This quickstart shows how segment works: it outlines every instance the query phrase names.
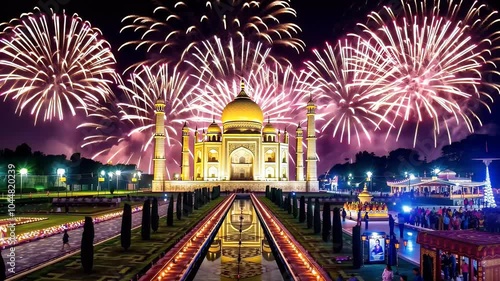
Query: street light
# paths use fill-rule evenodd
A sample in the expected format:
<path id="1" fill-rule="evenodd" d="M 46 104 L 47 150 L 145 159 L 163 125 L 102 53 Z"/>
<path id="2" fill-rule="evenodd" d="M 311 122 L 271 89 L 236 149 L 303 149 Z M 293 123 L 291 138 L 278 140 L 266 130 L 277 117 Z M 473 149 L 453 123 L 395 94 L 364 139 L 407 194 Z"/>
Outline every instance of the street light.
<path id="1" fill-rule="evenodd" d="M 121 174 L 121 172 L 122 171 L 118 170 L 117 169 L 116 173 L 117 178 L 116 187 L 117 192 L 119 188 L 119 178 Z"/>
<path id="2" fill-rule="evenodd" d="M 361 237 L 362 243 L 362 266 L 364 266 L 364 246 L 366 239 L 367 241 L 367 237 L 366 235 L 362 235 Z"/>
<path id="3" fill-rule="evenodd" d="M 371 185 L 372 180 L 371 180 L 373 173 L 370 171 L 369 171 L 365 174 L 367 174 L 367 180 L 369 183 L 369 187 L 371 192 L 372 190 L 372 183 Z"/>
<path id="4" fill-rule="evenodd" d="M 21 194 L 20 198 L 22 199 L 22 195 L 23 191 L 22 192 L 23 186 L 23 176 L 28 174 L 28 170 L 25 168 L 21 168 L 20 170 L 21 190 Z"/>
<path id="5" fill-rule="evenodd" d="M 62 176 L 63 177 L 65 173 L 65 169 L 61 168 L 58 168 L 56 172 L 57 172 L 59 185 L 61 185 L 62 180 Z M 61 186 L 58 186 L 57 188 L 58 194 L 58 198 L 59 196 L 59 191 L 60 193 L 59 187 Z"/>
<path id="6" fill-rule="evenodd" d="M 110 183 L 114 174 L 113 172 L 108 172 L 109 179 L 108 182 L 108 191 L 110 191 Z"/>
<path id="7" fill-rule="evenodd" d="M 398 253 L 399 247 L 400 245 L 398 241 L 396 241 L 395 244 L 396 251 L 396 255 L 397 267 L 396 274 L 399 275 L 399 257 Z"/>

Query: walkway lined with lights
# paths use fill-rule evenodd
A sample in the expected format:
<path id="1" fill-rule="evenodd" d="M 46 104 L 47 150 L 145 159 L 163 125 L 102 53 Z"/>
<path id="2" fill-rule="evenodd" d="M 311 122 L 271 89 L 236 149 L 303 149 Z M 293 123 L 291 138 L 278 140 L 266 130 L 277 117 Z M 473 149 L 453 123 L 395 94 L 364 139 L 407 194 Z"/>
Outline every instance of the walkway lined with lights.
<path id="1" fill-rule="evenodd" d="M 26 243 L 21 245 L 15 246 L 16 258 L 16 274 L 8 274 L 8 277 L 16 277 L 15 275 L 50 262 L 57 259 L 65 257 L 80 250 L 81 239 L 83 230 L 83 227 L 68 231 L 70 248 L 68 251 L 61 251 L 62 245 L 62 234 L 52 236 Z M 98 243 L 120 234 L 122 218 L 118 217 L 113 219 L 103 222 L 94 225 L 95 236 L 94 241 L 94 245 Z M 141 225 L 142 221 L 142 211 L 132 214 L 132 227 L 137 227 Z M 160 217 L 166 216 L 168 204 L 163 204 L 160 203 L 158 210 Z M 10 251 L 2 251 L 4 260 L 8 260 L 7 255 Z"/>
<path id="2" fill-rule="evenodd" d="M 218 226 L 224 219 L 227 212 L 231 206 L 236 196 L 234 193 L 225 199 L 212 211 L 202 220 L 172 248 L 152 267 L 139 279 L 140 281 L 159 280 L 167 280 L 169 281 L 184 280 L 195 263 L 196 259 L 199 255 L 203 246 L 208 246 L 211 234 L 218 230 Z"/>
<path id="3" fill-rule="evenodd" d="M 270 233 L 270 239 L 276 247 L 291 275 L 292 280 L 331 280 L 328 275 L 314 260 L 300 244 L 293 237 L 275 216 L 270 212 L 268 208 L 261 203 L 254 194 L 251 194 L 252 201 L 257 212 L 261 218 L 263 227 L 265 227 Z"/>

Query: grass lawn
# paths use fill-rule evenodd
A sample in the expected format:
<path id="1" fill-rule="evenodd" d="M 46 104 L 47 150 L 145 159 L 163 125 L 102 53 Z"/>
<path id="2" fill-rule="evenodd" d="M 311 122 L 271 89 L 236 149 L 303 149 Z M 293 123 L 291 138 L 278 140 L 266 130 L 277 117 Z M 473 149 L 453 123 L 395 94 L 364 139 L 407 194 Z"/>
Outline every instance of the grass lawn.
<path id="1" fill-rule="evenodd" d="M 294 219 L 292 215 L 277 206 L 268 199 L 264 197 L 258 198 L 266 205 L 295 238 L 309 253 L 314 259 L 330 276 L 334 281 L 341 274 L 346 281 L 351 274 L 355 274 L 360 281 L 364 280 L 369 281 L 381 280 L 381 275 L 385 265 L 381 264 L 375 265 L 367 265 L 359 269 L 352 269 L 352 262 L 344 262 L 340 264 L 335 263 L 334 258 L 338 256 L 352 256 L 352 239 L 348 234 L 343 233 L 343 248 L 341 252 L 337 254 L 333 253 L 333 246 L 332 242 L 323 242 L 321 234 L 313 234 L 313 229 L 307 229 L 307 223 L 298 223 L 298 219 Z M 400 271 L 405 274 L 411 274 L 411 271 L 414 266 L 400 260 Z"/>
<path id="2" fill-rule="evenodd" d="M 140 228 L 132 231 L 132 240 L 131 247 L 128 251 L 124 251 L 120 244 L 120 238 L 118 237 L 94 247 L 94 266 L 93 273 L 89 275 L 84 274 L 81 265 L 79 253 L 67 258 L 62 261 L 46 266 L 40 270 L 23 277 L 22 280 L 105 280 L 109 281 L 120 280 L 130 280 L 170 248 L 182 237 L 214 208 L 218 204 L 222 201 L 222 197 L 212 201 L 194 212 L 187 217 L 183 217 L 181 221 L 177 220 L 174 214 L 174 227 L 166 227 L 166 217 L 160 218 L 160 226 L 158 232 L 151 235 L 151 240 L 147 241 L 141 240 Z"/>
<path id="3" fill-rule="evenodd" d="M 84 219 L 85 216 L 89 216 L 94 217 L 105 214 L 124 210 L 123 209 L 123 205 L 127 202 L 121 202 L 119 207 L 99 207 L 95 208 L 91 207 L 80 207 L 70 208 L 70 214 L 60 213 L 61 214 L 53 213 L 47 214 L 19 213 L 15 214 L 19 217 L 37 217 L 48 218 L 48 220 L 24 224 L 16 226 L 16 232 L 20 234 L 49 227 L 72 222 Z M 131 206 L 141 206 L 143 203 L 137 202 Z M 0 219 L 11 218 L 8 216 L 0 216 Z"/>

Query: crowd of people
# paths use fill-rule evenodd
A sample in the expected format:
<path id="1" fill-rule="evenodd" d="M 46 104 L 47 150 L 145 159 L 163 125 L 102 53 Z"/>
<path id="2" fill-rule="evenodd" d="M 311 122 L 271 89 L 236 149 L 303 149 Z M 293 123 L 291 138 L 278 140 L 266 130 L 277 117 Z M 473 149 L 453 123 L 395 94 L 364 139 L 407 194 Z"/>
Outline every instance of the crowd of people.
<path id="1" fill-rule="evenodd" d="M 437 230 L 455 230 L 468 229 L 485 230 L 485 216 L 484 211 L 470 208 L 469 209 L 461 207 L 457 209 L 453 209 L 444 207 L 438 207 L 426 208 L 416 207 L 410 211 L 410 213 L 405 216 L 400 215 L 398 219 L 408 224 L 415 226 Z"/>

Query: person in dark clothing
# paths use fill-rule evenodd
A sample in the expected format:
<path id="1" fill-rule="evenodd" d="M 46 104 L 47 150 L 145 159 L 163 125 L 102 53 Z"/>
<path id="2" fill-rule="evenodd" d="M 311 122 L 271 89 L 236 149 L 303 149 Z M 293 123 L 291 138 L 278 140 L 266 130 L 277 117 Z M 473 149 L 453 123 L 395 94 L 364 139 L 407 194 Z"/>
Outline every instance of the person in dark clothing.
<path id="1" fill-rule="evenodd" d="M 63 240 L 63 245 L 61 251 L 64 251 L 64 249 L 66 245 L 70 248 L 69 241 L 69 236 L 66 229 L 65 231 L 64 229 Z"/>
<path id="2" fill-rule="evenodd" d="M 395 222 L 393 216 L 392 218 L 392 214 L 389 214 L 389 226 L 390 232 L 389 230 L 389 235 L 393 235 L 394 234 L 394 230 Z"/>
<path id="3" fill-rule="evenodd" d="M 342 216 L 343 222 L 345 222 L 347 214 L 345 208 L 343 208 L 342 211 Z"/>
<path id="4" fill-rule="evenodd" d="M 403 239 L 404 237 L 404 226 L 405 220 L 403 215 L 401 214 L 399 214 L 398 217 L 398 223 L 400 234 L 400 238 Z"/>
<path id="5" fill-rule="evenodd" d="M 369 219 L 368 212 L 365 212 L 364 218 L 365 224 L 365 230 L 368 230 L 368 223 Z"/>

